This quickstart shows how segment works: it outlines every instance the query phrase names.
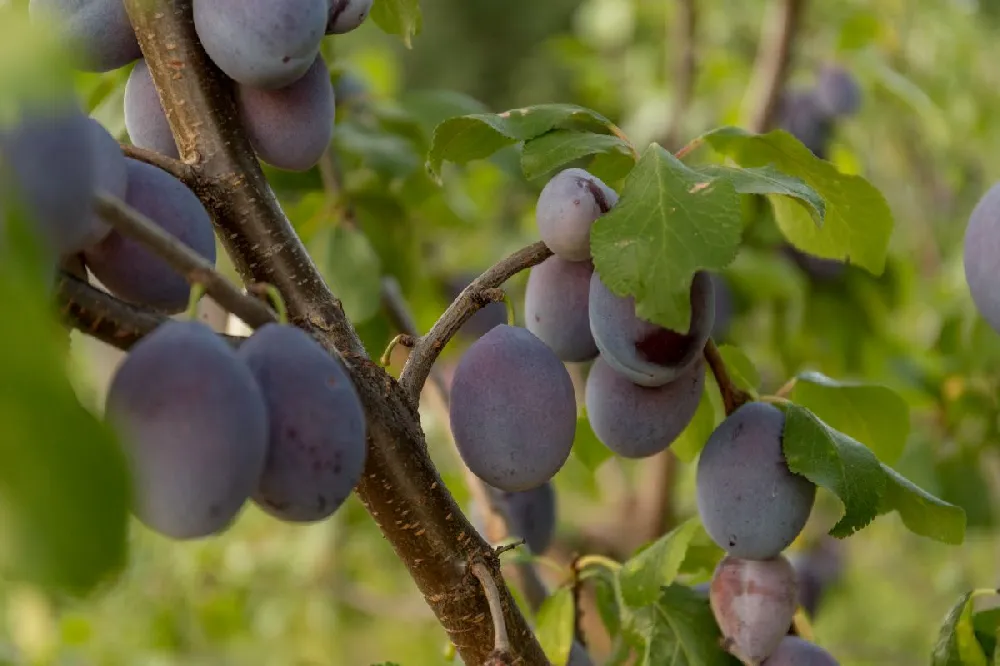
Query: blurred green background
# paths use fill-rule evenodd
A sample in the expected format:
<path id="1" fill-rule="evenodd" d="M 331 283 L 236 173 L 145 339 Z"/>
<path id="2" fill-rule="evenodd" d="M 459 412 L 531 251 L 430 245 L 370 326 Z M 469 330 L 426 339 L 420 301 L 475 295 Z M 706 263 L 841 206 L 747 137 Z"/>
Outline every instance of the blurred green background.
<path id="1" fill-rule="evenodd" d="M 1000 172 L 1000 2 L 858 0 L 808 4 L 795 44 L 789 85 L 808 87 L 821 63 L 837 61 L 856 76 L 865 94 L 859 114 L 838 123 L 829 158 L 843 171 L 864 174 L 885 194 L 897 219 L 889 268 L 879 279 L 852 269 L 832 281 L 813 280 L 781 252 L 777 236 L 763 224 L 725 276 L 733 292 L 734 316 L 726 336 L 756 363 L 770 392 L 801 369 L 886 383 L 906 396 L 911 405 L 911 437 L 898 470 L 933 493 L 967 509 L 969 536 L 962 547 L 949 547 L 909 534 L 892 514 L 843 543 L 845 570 L 824 597 L 814 620 L 815 639 L 847 666 L 927 664 L 939 622 L 961 592 L 1000 583 L 998 392 L 1000 338 L 976 317 L 964 283 L 960 248 L 968 212 Z M 448 167 L 440 188 L 429 180 L 422 166 L 433 126 L 449 115 L 551 102 L 570 102 L 596 109 L 613 120 L 641 147 L 670 131 L 679 47 L 677 2 L 641 0 L 424 0 L 423 30 L 409 50 L 373 25 L 327 40 L 326 54 L 339 87 L 335 156 L 345 174 L 335 193 L 319 174 L 269 173 L 283 204 L 376 357 L 395 334 L 378 302 L 381 277 L 397 278 L 423 330 L 428 329 L 462 280 L 536 238 L 532 203 L 544 182 L 524 182 L 512 149 L 462 169 Z M 401 564 L 355 498 L 330 520 L 310 527 L 282 525 L 250 505 L 226 535 L 197 543 L 175 543 L 133 525 L 129 569 L 107 589 L 84 601 L 54 601 L 27 585 L 7 584 L 0 595 L 0 662 L 30 664 L 352 666 L 391 661 L 406 666 L 447 664 L 447 640 Z M 713 126 L 739 123 L 767 3 L 695 0 L 697 75 L 692 101 L 678 126 L 682 142 Z M 622 506 L 649 493 L 650 461 L 605 460 L 594 473 L 575 455 L 555 479 L 560 495 L 560 537 L 549 558 L 565 563 L 575 551 L 615 553 L 607 542 L 641 544 L 641 526 L 621 522 Z M 77 88 L 94 115 L 125 140 L 122 101 L 128 71 L 77 76 Z M 73 358 L 79 394 L 99 410 L 104 386 L 119 355 L 74 333 Z M 468 496 L 439 408 L 425 400 L 423 418 L 433 459 L 463 506 Z M 676 521 L 695 513 L 691 465 L 680 465 L 673 480 L 672 515 Z M 822 497 L 804 546 L 836 520 L 836 504 Z M 471 334 L 451 347 L 441 363 L 452 364 Z M 608 642 L 596 633 L 591 641 L 598 659 Z M 511 292 L 518 304 L 525 276 L 518 277 Z M 632 536 L 608 538 L 609 524 Z M 335 225 L 349 207 L 352 223 Z M 542 569 L 553 582 L 560 578 L 551 566 Z"/>

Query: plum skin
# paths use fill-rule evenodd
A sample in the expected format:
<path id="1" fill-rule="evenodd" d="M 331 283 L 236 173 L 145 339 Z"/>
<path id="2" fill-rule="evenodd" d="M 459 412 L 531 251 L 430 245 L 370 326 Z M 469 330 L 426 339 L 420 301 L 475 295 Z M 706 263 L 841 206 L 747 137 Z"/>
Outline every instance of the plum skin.
<path id="1" fill-rule="evenodd" d="M 524 314 L 526 328 L 551 347 L 560 359 L 567 362 L 582 362 L 590 360 L 597 356 L 598 350 L 590 329 L 589 316 L 589 295 L 593 266 L 591 262 L 570 262 L 553 255 L 534 268 L 529 272 L 524 301 Z"/>
<path id="2" fill-rule="evenodd" d="M 249 368 L 237 357 L 236 352 L 207 326 L 197 321 L 167 321 L 134 346 L 115 374 L 108 392 L 105 418 L 118 430 L 132 470 L 136 501 L 133 510 L 137 517 L 152 530 L 176 539 L 200 538 L 223 531 L 231 524 L 252 493 L 263 469 L 267 450 L 268 423 L 263 395 Z"/>
<path id="3" fill-rule="evenodd" d="M 238 354 L 253 374 L 261 388 L 267 407 L 269 427 L 269 443 L 267 460 L 253 499 L 265 511 L 281 519 L 294 522 L 314 522 L 327 517 L 340 507 L 360 480 L 367 454 L 365 413 L 357 393 L 345 368 L 302 329 L 289 325 L 267 324 L 257 329 L 239 348 Z"/>
<path id="4" fill-rule="evenodd" d="M 795 540 L 808 520 L 815 497 L 816 487 L 808 479 L 789 470 L 783 454 L 782 439 L 785 421 L 784 413 L 768 403 L 752 402 L 739 407 L 714 430 L 702 452 L 697 467 L 697 503 L 704 526 L 713 540 L 731 555 L 745 558 L 765 560 L 776 556 Z"/>
<path id="5" fill-rule="evenodd" d="M 474 474 L 496 488 L 510 492 L 525 491 L 542 485 L 556 474 L 568 458 L 575 436 L 577 412 L 573 383 L 564 365 L 542 341 L 525 329 L 504 324 L 493 328 L 471 345 L 459 362 L 453 377 L 450 420 L 457 447 L 465 463 Z"/>

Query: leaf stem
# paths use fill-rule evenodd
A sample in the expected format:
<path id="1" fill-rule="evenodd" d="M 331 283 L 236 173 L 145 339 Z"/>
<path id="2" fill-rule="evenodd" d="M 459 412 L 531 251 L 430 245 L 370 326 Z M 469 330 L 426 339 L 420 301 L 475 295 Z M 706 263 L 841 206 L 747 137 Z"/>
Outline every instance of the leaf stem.
<path id="1" fill-rule="evenodd" d="M 589 554 L 577 558 L 575 562 L 575 571 L 582 572 L 586 569 L 593 567 L 607 569 L 613 572 L 617 572 L 622 568 L 622 564 L 608 557 L 597 554 Z"/>
<path id="2" fill-rule="evenodd" d="M 380 364 L 384 367 L 389 367 L 391 363 L 391 355 L 397 346 L 402 346 L 412 349 L 415 343 L 414 337 L 410 334 L 402 333 L 395 336 L 389 343 L 380 358 Z"/>
<path id="3" fill-rule="evenodd" d="M 197 320 L 198 316 L 198 305 L 202 298 L 206 292 L 205 287 L 200 283 L 196 282 L 191 285 L 189 300 L 185 315 L 189 320 Z"/>
<path id="4" fill-rule="evenodd" d="M 704 137 L 697 137 L 689 142 L 677 151 L 674 155 L 677 159 L 681 160 L 689 154 L 701 146 L 704 142 Z"/>
<path id="5" fill-rule="evenodd" d="M 730 415 L 745 403 L 752 401 L 751 395 L 738 387 L 733 383 L 726 368 L 725 363 L 714 341 L 709 339 L 704 350 L 704 356 L 714 376 L 722 398 L 726 416 Z"/>

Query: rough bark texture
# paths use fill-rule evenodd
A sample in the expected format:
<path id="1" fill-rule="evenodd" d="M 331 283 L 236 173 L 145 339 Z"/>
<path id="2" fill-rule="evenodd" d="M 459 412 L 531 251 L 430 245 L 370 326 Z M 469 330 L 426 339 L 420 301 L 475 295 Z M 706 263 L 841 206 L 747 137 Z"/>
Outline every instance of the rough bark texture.
<path id="1" fill-rule="evenodd" d="M 496 557 L 465 518 L 429 458 L 415 408 L 396 382 L 369 358 L 339 302 L 330 291 L 279 206 L 242 131 L 233 99 L 233 83 L 212 64 L 197 41 L 192 19 L 191 0 L 125 0 L 127 8 L 180 150 L 181 160 L 195 172 L 195 190 L 213 216 L 220 237 L 245 282 L 267 282 L 277 286 L 285 300 L 291 321 L 314 335 L 329 351 L 339 353 L 348 365 L 367 413 L 369 451 L 364 477 L 356 492 L 403 563 L 467 664 L 481 664 L 493 648 L 493 630 L 488 603 L 479 586 L 470 583 L 466 565 L 478 556 L 489 563 L 499 586 L 512 652 L 520 664 L 549 664 L 523 616 L 519 612 L 501 578 Z"/>

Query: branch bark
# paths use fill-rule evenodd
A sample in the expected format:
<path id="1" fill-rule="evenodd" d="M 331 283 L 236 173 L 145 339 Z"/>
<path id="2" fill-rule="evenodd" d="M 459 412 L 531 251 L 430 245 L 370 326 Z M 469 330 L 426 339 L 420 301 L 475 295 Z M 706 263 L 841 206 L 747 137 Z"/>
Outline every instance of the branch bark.
<path id="1" fill-rule="evenodd" d="M 491 289 L 496 289 L 516 274 L 540 263 L 553 254 L 544 243 L 539 241 L 512 254 L 494 265 L 466 287 L 446 310 L 426 335 L 419 338 L 405 365 L 399 382 L 414 404 L 419 404 L 420 393 L 434 363 L 449 341 L 468 320 L 482 307 L 492 301 L 483 294 Z"/>
<path id="2" fill-rule="evenodd" d="M 757 133 L 767 132 L 773 125 L 791 60 L 794 43 L 806 4 L 806 0 L 774 0 L 765 16 L 751 83 L 748 89 L 749 109 L 748 129 Z"/>
<path id="3" fill-rule="evenodd" d="M 261 301 L 244 293 L 214 269 L 213 265 L 182 242 L 135 209 L 109 195 L 99 193 L 95 200 L 95 209 L 101 218 L 122 234 L 138 241 L 182 274 L 189 283 L 202 285 L 208 295 L 212 296 L 221 306 L 244 321 L 248 326 L 259 327 L 277 320 L 275 313 Z"/>
<path id="4" fill-rule="evenodd" d="M 64 271 L 59 274 L 56 290 L 61 316 L 64 322 L 86 334 L 119 349 L 126 351 L 166 320 L 165 316 L 127 303 L 90 285 L 79 278 Z"/>
<path id="5" fill-rule="evenodd" d="M 466 663 L 482 663 L 491 651 L 493 640 L 488 604 L 479 589 L 467 585 L 466 563 L 478 556 L 488 560 L 493 551 L 467 521 L 430 460 L 414 404 L 390 376 L 368 358 L 361 341 L 280 208 L 241 127 L 233 96 L 234 84 L 213 65 L 198 42 L 192 19 L 191 0 L 125 0 L 125 4 L 184 163 L 189 164 L 197 177 L 193 189 L 212 214 L 221 239 L 244 281 L 271 283 L 282 293 L 291 321 L 309 332 L 328 350 L 343 356 L 366 410 L 369 448 L 364 477 L 355 491 L 403 563 Z M 527 666 L 548 665 L 543 652 L 504 584 L 498 585 L 513 656 Z"/>

